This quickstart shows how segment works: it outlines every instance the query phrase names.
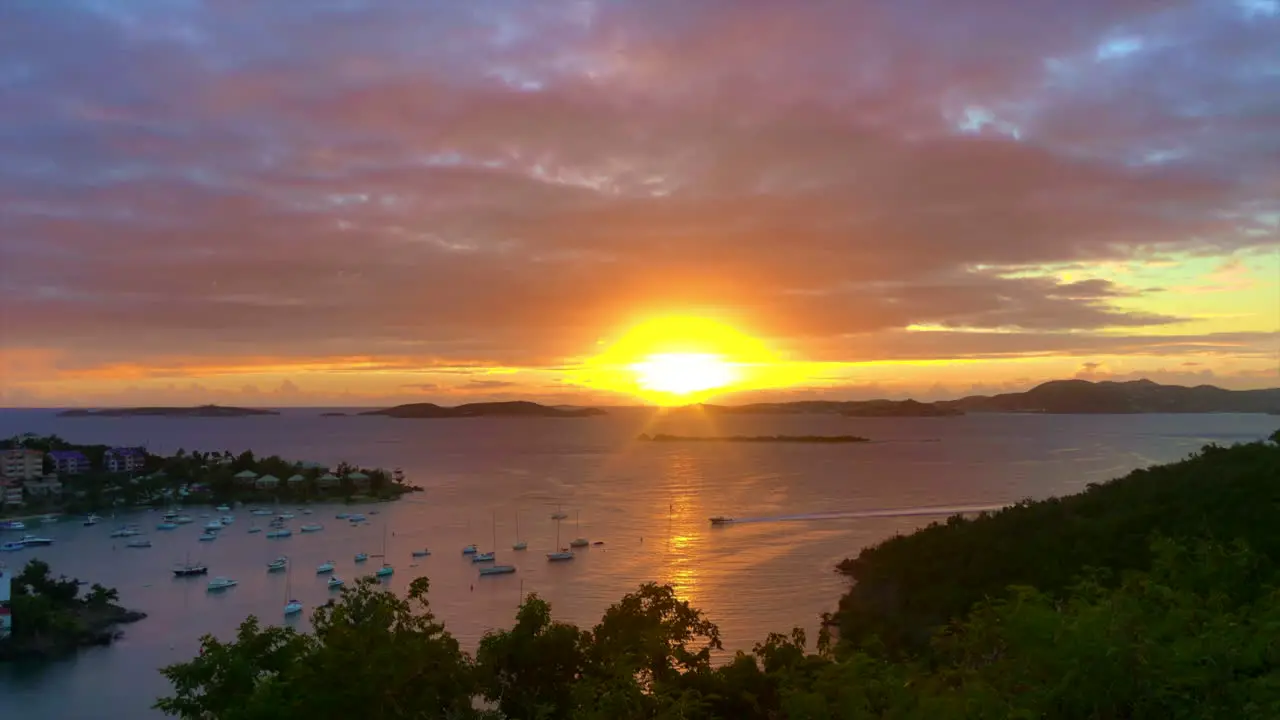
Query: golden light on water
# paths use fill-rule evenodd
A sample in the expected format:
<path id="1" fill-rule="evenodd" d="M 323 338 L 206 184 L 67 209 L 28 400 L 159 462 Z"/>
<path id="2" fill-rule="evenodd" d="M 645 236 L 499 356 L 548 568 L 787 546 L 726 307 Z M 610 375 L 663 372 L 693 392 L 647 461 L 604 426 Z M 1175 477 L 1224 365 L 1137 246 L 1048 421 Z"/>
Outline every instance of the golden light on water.
<path id="1" fill-rule="evenodd" d="M 743 390 L 794 385 L 802 379 L 801 364 L 784 362 L 766 343 L 720 320 L 691 316 L 663 316 L 633 325 L 605 348 L 601 353 L 585 362 L 573 379 L 586 386 L 631 394 L 657 405 L 679 405 L 700 402 L 719 394 Z"/>

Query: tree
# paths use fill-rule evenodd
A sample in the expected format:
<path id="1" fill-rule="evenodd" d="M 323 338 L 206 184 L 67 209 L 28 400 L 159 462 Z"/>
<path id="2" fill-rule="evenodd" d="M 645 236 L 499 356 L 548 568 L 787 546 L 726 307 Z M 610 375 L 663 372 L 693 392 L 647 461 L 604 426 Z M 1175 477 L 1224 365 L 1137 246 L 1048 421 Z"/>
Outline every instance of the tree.
<path id="1" fill-rule="evenodd" d="M 574 683 L 587 665 L 586 650 L 591 637 L 572 625 L 552 621 L 550 604 L 531 593 L 520 606 L 513 629 L 488 633 L 481 641 L 476 658 L 476 669 L 481 691 L 486 699 L 497 703 L 503 714 L 511 718 L 568 718 L 572 710 Z"/>

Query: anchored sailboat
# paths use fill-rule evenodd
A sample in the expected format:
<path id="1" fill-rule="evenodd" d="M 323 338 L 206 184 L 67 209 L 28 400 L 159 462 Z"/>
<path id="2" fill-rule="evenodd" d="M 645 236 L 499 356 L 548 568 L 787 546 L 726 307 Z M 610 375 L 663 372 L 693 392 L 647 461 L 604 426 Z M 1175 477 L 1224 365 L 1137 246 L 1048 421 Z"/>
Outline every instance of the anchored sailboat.
<path id="1" fill-rule="evenodd" d="M 555 546 L 556 550 L 546 554 L 548 561 L 555 562 L 568 561 L 574 559 L 574 553 L 560 547 L 560 526 L 561 520 L 556 518 L 556 542 Z"/>
<path id="2" fill-rule="evenodd" d="M 517 509 L 516 514 L 516 541 L 512 547 L 513 550 L 518 551 L 526 550 L 528 546 L 527 542 L 520 540 L 519 521 L 519 512 Z"/>

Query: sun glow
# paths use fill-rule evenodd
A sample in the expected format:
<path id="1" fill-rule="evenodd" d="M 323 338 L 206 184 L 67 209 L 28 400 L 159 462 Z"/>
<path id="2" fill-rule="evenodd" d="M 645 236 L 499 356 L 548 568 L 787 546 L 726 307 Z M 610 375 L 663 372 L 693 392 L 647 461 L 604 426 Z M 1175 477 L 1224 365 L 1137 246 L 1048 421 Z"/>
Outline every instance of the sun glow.
<path id="1" fill-rule="evenodd" d="M 573 378 L 574 383 L 637 396 L 659 405 L 679 405 L 703 401 L 715 395 L 749 389 L 784 386 L 795 382 L 793 365 L 782 361 L 765 343 L 719 320 L 685 316 L 667 316 L 648 320 L 631 327 L 610 342 L 602 341 L 604 351 L 584 362 Z"/>

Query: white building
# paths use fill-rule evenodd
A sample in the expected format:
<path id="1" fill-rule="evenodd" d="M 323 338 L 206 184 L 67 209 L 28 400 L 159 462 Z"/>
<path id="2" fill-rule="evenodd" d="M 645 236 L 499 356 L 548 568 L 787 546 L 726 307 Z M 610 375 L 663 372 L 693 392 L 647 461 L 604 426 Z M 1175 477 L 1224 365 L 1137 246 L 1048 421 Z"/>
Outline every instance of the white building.
<path id="1" fill-rule="evenodd" d="M 43 474 L 43 466 L 44 452 L 39 450 L 20 448 L 15 448 L 0 452 L 0 476 L 11 479 L 24 480 L 38 478 Z"/>
<path id="2" fill-rule="evenodd" d="M 104 455 L 104 466 L 109 472 L 116 473 L 141 471 L 145 468 L 146 460 L 146 452 L 142 448 L 130 447 L 121 447 L 108 450 Z"/>

